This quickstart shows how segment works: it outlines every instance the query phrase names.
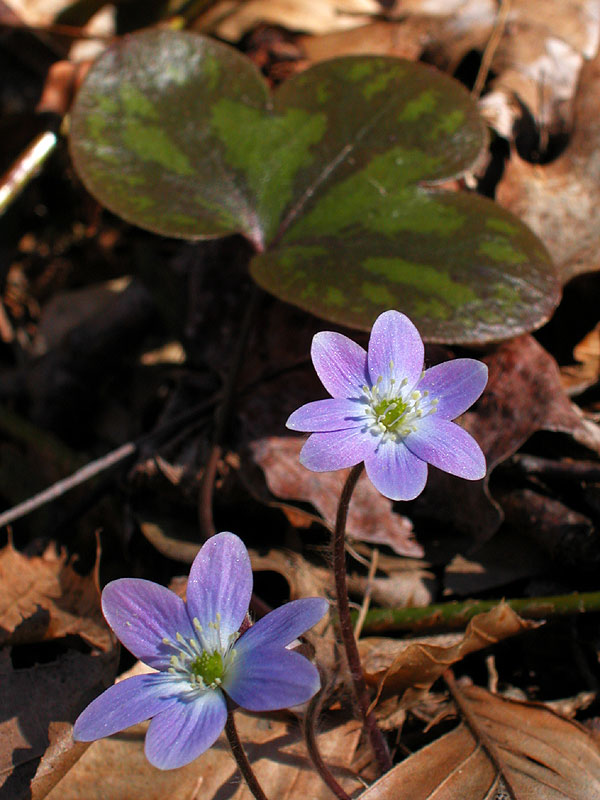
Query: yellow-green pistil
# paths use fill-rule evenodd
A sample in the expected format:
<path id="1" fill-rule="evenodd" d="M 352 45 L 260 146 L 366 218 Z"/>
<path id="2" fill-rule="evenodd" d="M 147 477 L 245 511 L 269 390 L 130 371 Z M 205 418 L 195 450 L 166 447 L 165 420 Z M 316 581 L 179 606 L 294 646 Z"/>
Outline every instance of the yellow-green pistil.
<path id="1" fill-rule="evenodd" d="M 217 614 L 214 622 L 209 623 L 209 630 L 204 631 L 197 618 L 193 619 L 193 625 L 198 637 L 186 639 L 178 632 L 174 642 L 167 638 L 163 638 L 163 643 L 176 651 L 170 658 L 170 665 L 168 672 L 175 678 L 187 681 L 193 690 L 215 689 L 221 685 L 225 674 L 235 660 L 236 652 L 233 646 L 239 635 L 238 633 L 231 634 L 224 645 L 221 640 L 220 623 L 220 614 Z"/>
<path id="2" fill-rule="evenodd" d="M 205 685 L 209 686 L 214 683 L 218 685 L 222 680 L 224 671 L 222 654 L 217 651 L 210 654 L 204 650 L 201 655 L 196 657 L 189 667 L 189 671 L 194 675 L 202 679 Z"/>
<path id="3" fill-rule="evenodd" d="M 419 419 L 436 412 L 438 399 L 431 399 L 427 390 L 421 391 L 417 389 L 407 393 L 406 388 L 409 381 L 405 378 L 398 385 L 394 377 L 389 380 L 389 389 L 383 393 L 380 389 L 384 378 L 380 375 L 372 387 L 363 386 L 366 403 L 366 413 L 370 417 L 369 428 L 375 435 L 381 435 L 382 439 L 392 438 L 398 440 L 417 430 Z M 393 362 L 390 362 L 390 369 L 393 370 Z"/>

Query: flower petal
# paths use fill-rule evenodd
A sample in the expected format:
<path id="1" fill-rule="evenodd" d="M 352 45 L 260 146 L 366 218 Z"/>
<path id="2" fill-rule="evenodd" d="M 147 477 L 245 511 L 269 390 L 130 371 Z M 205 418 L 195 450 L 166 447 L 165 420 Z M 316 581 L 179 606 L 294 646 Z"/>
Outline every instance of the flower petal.
<path id="1" fill-rule="evenodd" d="M 133 676 L 114 685 L 102 693 L 80 714 L 75 723 L 72 737 L 77 741 L 92 741 L 108 736 L 153 717 L 177 702 L 176 684 L 160 672 Z"/>
<path id="2" fill-rule="evenodd" d="M 365 460 L 365 465 L 368 477 L 376 488 L 385 496 L 393 500 L 411 500 L 418 496 L 424 489 L 427 478 L 427 466 L 425 462 L 412 454 L 402 442 L 389 440 L 381 442 L 376 452 L 369 455 Z"/>
<path id="3" fill-rule="evenodd" d="M 298 409 L 288 418 L 286 425 L 289 429 L 303 432 L 343 430 L 362 426 L 366 423 L 367 417 L 364 411 L 365 406 L 362 401 L 342 398 L 331 398 L 307 403 Z"/>
<path id="4" fill-rule="evenodd" d="M 471 480 L 477 480 L 486 476 L 486 464 L 485 457 L 475 439 L 466 431 L 458 425 L 445 419 L 439 418 L 436 414 L 424 418 L 420 421 L 417 431 L 408 435 L 405 439 L 406 447 L 419 458 L 451 474 Z"/>
<path id="5" fill-rule="evenodd" d="M 146 735 L 145 752 L 147 759 L 155 766 L 163 770 L 181 767 L 194 760 L 212 746 L 224 728 L 227 716 L 227 712 L 225 698 L 220 690 L 209 690 L 190 699 L 184 698 L 152 719 Z"/>
<path id="6" fill-rule="evenodd" d="M 219 635 L 222 650 L 226 645 L 230 635 L 238 631 L 247 613 L 251 595 L 253 582 L 251 565 L 247 550 L 241 539 L 232 533 L 222 532 L 210 538 L 203 546 L 193 562 L 187 586 L 187 601 L 188 611 L 191 619 L 197 618 L 204 631 L 201 637 L 209 648 L 214 647 L 216 643 L 211 641 L 212 637 Z M 209 625 L 219 622 L 219 631 Z"/>
<path id="7" fill-rule="evenodd" d="M 363 386 L 369 383 L 367 369 L 367 355 L 364 349 L 354 341 L 339 333 L 328 331 L 324 331 L 316 334 L 313 338 L 311 349 L 311 356 L 316 372 L 327 391 L 335 398 L 349 398 L 361 396 Z"/>
<path id="8" fill-rule="evenodd" d="M 163 637 L 174 641 L 177 631 L 187 639 L 194 635 L 183 600 L 167 588 L 148 580 L 124 578 L 110 582 L 104 589 L 102 595 L 102 609 L 108 623 L 122 643 L 139 659 L 154 668 L 167 667 L 173 651 L 163 643 Z"/>
<path id="9" fill-rule="evenodd" d="M 240 658 L 251 649 L 278 646 L 285 647 L 318 622 L 326 613 L 328 609 L 328 603 L 324 598 L 312 597 L 290 602 L 274 610 L 259 620 L 244 633 L 235 645 L 236 652 Z"/>
<path id="10" fill-rule="evenodd" d="M 368 352 L 368 367 L 371 384 L 376 384 L 381 376 L 380 390 L 385 393 L 391 389 L 390 379 L 394 379 L 398 388 L 405 379 L 407 391 L 411 390 L 417 382 L 423 369 L 424 357 L 424 346 L 417 329 L 407 316 L 399 312 L 391 310 L 381 314 L 374 323 L 371 333 Z"/>
<path id="11" fill-rule="evenodd" d="M 305 657 L 281 647 L 261 647 L 250 650 L 239 656 L 235 667 L 225 677 L 223 688 L 234 701 L 247 710 L 256 711 L 267 711 L 286 708 L 302 703 L 310 699 L 320 689 L 320 679 L 318 671 Z"/>
<path id="12" fill-rule="evenodd" d="M 377 444 L 377 439 L 367 431 L 361 429 L 353 428 L 348 430 L 328 432 L 321 432 L 313 433 L 307 440 L 300 453 L 299 459 L 301 464 L 311 471 L 319 472 L 337 470 L 352 466 L 364 460 L 366 455 L 374 451 Z"/>
<path id="13" fill-rule="evenodd" d="M 453 420 L 465 412 L 479 397 L 483 391 L 487 382 L 488 370 L 486 364 L 474 359 L 463 358 L 441 363 L 431 368 L 426 371 L 418 386 L 420 391 L 426 390 L 430 392 L 432 398 L 438 400 L 436 413 L 442 418 Z"/>

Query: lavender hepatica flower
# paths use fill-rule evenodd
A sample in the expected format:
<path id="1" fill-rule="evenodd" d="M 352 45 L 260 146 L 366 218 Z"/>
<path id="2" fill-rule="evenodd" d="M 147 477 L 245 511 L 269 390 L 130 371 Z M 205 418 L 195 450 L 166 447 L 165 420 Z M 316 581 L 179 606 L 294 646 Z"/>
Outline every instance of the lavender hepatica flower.
<path id="1" fill-rule="evenodd" d="M 150 718 L 144 749 L 149 762 L 161 769 L 173 769 L 191 762 L 211 746 L 223 730 L 227 715 L 227 696 L 236 704 L 252 711 L 268 711 L 293 706 L 308 700 L 320 689 L 318 670 L 305 658 L 285 647 L 325 616 L 328 602 L 321 598 L 299 599 L 272 611 L 240 635 L 239 630 L 246 617 L 252 590 L 252 573 L 248 553 L 242 541 L 232 533 L 223 532 L 207 540 L 192 564 L 187 589 L 187 602 L 163 586 L 143 579 L 119 579 L 108 584 L 101 595 L 105 618 L 120 640 L 136 657 L 159 672 L 130 677 L 109 688 L 84 710 L 75 723 L 73 737 L 80 741 L 93 741 Z"/>
<path id="2" fill-rule="evenodd" d="M 320 332 L 313 337 L 311 356 L 319 378 L 332 397 L 303 405 L 288 418 L 287 427 L 295 431 L 312 432 L 300 454 L 300 462 L 311 471 L 330 471 L 353 466 L 364 461 L 368 477 L 382 494 L 393 500 L 412 500 L 421 493 L 426 483 L 428 463 L 449 473 L 471 480 L 484 478 L 486 471 L 485 457 L 473 437 L 452 421 L 473 404 L 481 394 L 487 382 L 487 367 L 477 360 L 464 358 L 443 363 L 424 371 L 424 346 L 416 327 L 405 315 L 393 310 L 381 314 L 373 325 L 367 352 L 348 337 L 335 332 Z"/>

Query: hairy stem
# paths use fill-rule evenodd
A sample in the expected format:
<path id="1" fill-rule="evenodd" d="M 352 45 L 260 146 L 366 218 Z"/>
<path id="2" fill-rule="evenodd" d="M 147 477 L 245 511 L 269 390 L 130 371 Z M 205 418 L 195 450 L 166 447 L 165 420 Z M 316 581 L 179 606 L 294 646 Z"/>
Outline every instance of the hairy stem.
<path id="1" fill-rule="evenodd" d="M 353 492 L 363 469 L 362 463 L 352 468 L 343 488 L 338 507 L 335 528 L 333 536 L 333 564 L 338 616 L 340 632 L 353 684 L 355 696 L 363 719 L 365 729 L 368 735 L 379 766 L 382 772 L 389 771 L 393 766 L 385 739 L 377 724 L 373 711 L 369 710 L 370 700 L 361 664 L 350 612 L 347 589 L 345 553 L 345 532 L 348 509 Z"/>
<path id="2" fill-rule="evenodd" d="M 239 738 L 234 718 L 234 712 L 230 709 L 228 713 L 225 729 L 226 734 L 232 753 L 252 795 L 258 800 L 267 800 L 267 797 L 261 787 L 257 779 Z"/>
<path id="3" fill-rule="evenodd" d="M 304 727 L 305 739 L 308 753 L 317 771 L 324 782 L 336 797 L 340 800 L 350 800 L 349 796 L 340 785 L 327 766 L 321 755 L 317 744 L 316 735 L 316 726 L 321 710 L 326 690 L 324 689 L 313 697 L 308 706 L 304 723 Z"/>

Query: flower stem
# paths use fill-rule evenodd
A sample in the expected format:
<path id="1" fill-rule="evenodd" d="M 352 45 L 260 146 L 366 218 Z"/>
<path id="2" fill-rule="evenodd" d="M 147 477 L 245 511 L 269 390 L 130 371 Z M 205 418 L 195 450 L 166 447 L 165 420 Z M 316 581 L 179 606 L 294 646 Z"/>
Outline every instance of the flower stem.
<path id="1" fill-rule="evenodd" d="M 268 800 L 257 779 L 239 738 L 235 723 L 233 710 L 229 709 L 225 729 L 226 735 L 233 755 L 250 791 L 256 800 Z"/>
<path id="2" fill-rule="evenodd" d="M 339 623 L 340 631 L 353 684 L 356 699 L 363 717 L 364 725 L 381 771 L 386 773 L 393 767 L 387 744 L 377 724 L 373 711 L 369 711 L 370 701 L 353 628 L 348 599 L 346 576 L 345 547 L 345 532 L 348 509 L 352 495 L 363 469 L 362 463 L 353 467 L 342 490 L 338 507 L 335 528 L 333 536 L 333 565 Z"/>
<path id="3" fill-rule="evenodd" d="M 322 706 L 325 690 L 323 690 L 313 697 L 308 706 L 305 718 L 304 727 L 305 739 L 308 753 L 317 771 L 324 782 L 336 797 L 340 800 L 350 800 L 349 796 L 344 790 L 333 775 L 324 761 L 320 753 L 317 743 L 315 729 L 316 725 Z"/>

